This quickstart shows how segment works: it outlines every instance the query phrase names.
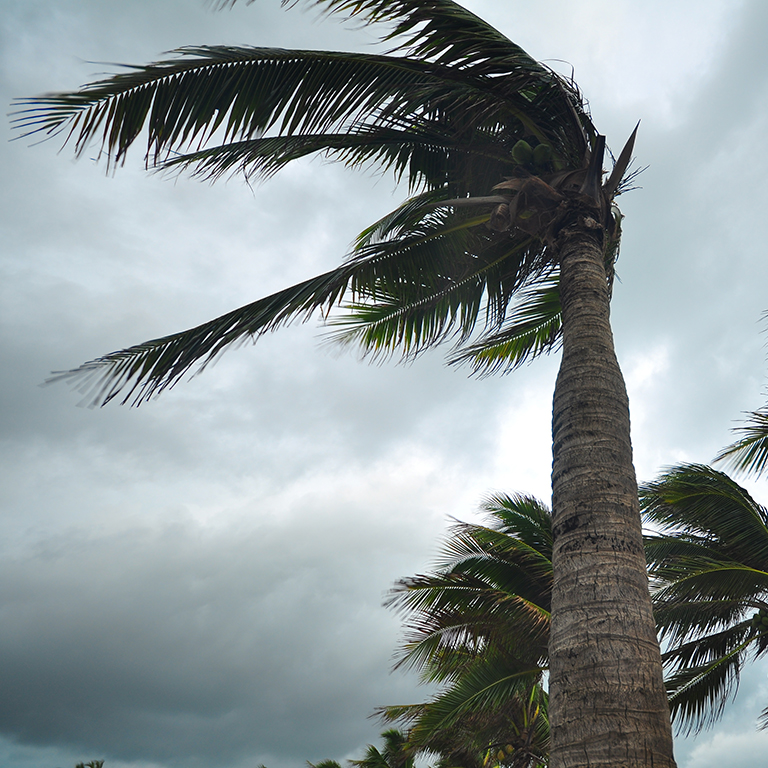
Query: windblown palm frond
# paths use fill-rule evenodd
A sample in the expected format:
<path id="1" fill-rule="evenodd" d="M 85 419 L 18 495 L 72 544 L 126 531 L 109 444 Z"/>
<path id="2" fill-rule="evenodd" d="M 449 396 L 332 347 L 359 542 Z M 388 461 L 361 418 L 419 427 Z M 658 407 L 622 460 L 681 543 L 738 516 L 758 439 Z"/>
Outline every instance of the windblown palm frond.
<path id="1" fill-rule="evenodd" d="M 314 4 L 330 14 L 383 25 L 381 38 L 395 47 L 387 54 L 215 46 L 179 48 L 166 59 L 144 66 L 134 66 L 72 92 L 19 100 L 13 122 L 23 135 L 61 136 L 81 154 L 96 141 L 112 168 L 124 162 L 129 148 L 144 136 L 149 167 L 186 170 L 209 179 L 240 171 L 247 177 L 266 178 L 293 160 L 317 153 L 353 166 L 373 166 L 407 180 L 415 197 L 362 233 L 347 261 L 338 268 L 187 331 L 163 337 L 109 354 L 52 378 L 71 380 L 101 404 L 113 399 L 138 404 L 172 385 L 196 365 L 203 367 L 228 346 L 338 305 L 349 312 L 332 337 L 358 342 L 372 355 L 402 352 L 406 358 L 447 339 L 459 344 L 454 355 L 483 371 L 504 370 L 557 347 L 559 328 L 554 282 L 558 261 L 547 244 L 547 232 L 564 197 L 587 191 L 589 177 L 599 185 L 602 145 L 577 87 L 538 62 L 486 22 L 450 0 L 317 0 Z M 604 188 L 603 208 L 617 190 L 631 155 L 634 133 Z M 545 150 L 536 166 L 514 154 L 520 141 Z M 605 225 L 615 233 L 613 216 Z"/>
<path id="2" fill-rule="evenodd" d="M 476 341 L 454 353 L 448 361 L 453 364 L 469 363 L 473 371 L 483 376 L 513 370 L 528 360 L 558 348 L 561 342 L 561 312 L 558 275 L 554 273 L 548 280 L 537 282 L 533 287 L 519 294 L 517 304 L 506 316 L 500 330 L 486 333 Z"/>
<path id="3" fill-rule="evenodd" d="M 666 647 L 663 657 L 673 717 L 683 729 L 696 731 L 713 723 L 737 689 L 740 671 L 749 660 L 763 655 L 768 648 L 768 511 L 725 474 L 703 465 L 683 465 L 669 470 L 658 480 L 640 487 L 640 499 L 646 520 L 661 529 L 661 534 L 646 537 L 646 550 L 656 620 L 660 637 Z"/>
<path id="4" fill-rule="evenodd" d="M 734 429 L 740 437 L 732 444 L 721 451 L 715 458 L 715 462 L 723 462 L 734 469 L 748 474 L 759 475 L 763 473 L 768 466 L 768 406 L 750 413 L 747 419 L 743 425 Z"/>
<path id="5" fill-rule="evenodd" d="M 493 232 L 483 225 L 490 215 L 458 208 L 455 212 L 442 208 L 424 212 L 412 228 L 398 226 L 387 238 L 383 226 L 376 231 L 377 242 L 362 238 L 354 250 L 354 257 L 379 263 L 384 256 L 398 255 L 397 264 L 407 263 L 411 271 L 406 280 L 402 272 L 379 270 L 367 283 L 358 279 L 352 288 L 357 300 L 346 306 L 346 313 L 333 319 L 330 324 L 335 330 L 329 338 L 339 342 L 359 344 L 365 353 L 384 356 L 400 349 L 407 359 L 443 339 L 454 337 L 460 345 L 470 338 L 479 320 L 486 327 L 496 327 L 503 322 L 510 302 L 526 283 L 533 281 L 552 270 L 545 251 L 533 237 L 517 240 Z M 399 222 L 394 212 L 392 222 Z"/>

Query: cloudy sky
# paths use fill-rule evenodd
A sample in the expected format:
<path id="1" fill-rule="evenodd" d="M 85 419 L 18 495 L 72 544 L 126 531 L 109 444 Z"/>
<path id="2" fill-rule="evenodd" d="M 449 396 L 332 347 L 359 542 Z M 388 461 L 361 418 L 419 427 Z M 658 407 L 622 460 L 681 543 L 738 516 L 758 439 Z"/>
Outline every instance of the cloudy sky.
<path id="1" fill-rule="evenodd" d="M 425 695 L 408 675 L 389 672 L 400 624 L 380 604 L 395 579 L 427 569 L 450 518 L 475 519 L 477 504 L 491 491 L 525 491 L 549 500 L 549 413 L 557 359 L 545 359 L 510 376 L 477 381 L 444 366 L 440 349 L 411 365 L 370 365 L 324 344 L 322 327 L 310 321 L 226 354 L 214 367 L 139 409 L 76 407 L 80 397 L 65 386 L 38 387 L 51 370 L 66 369 L 104 353 L 192 326 L 337 264 L 357 232 L 401 201 L 404 194 L 389 177 L 352 173 L 316 161 L 298 164 L 253 190 L 237 179 L 215 185 L 145 174 L 139 149 L 113 178 L 88 154 L 77 162 L 57 145 L 14 141 L 6 123 L 2 143 L 0 330 L 2 516 L 0 524 L 0 764 L 13 768 L 54 767 L 104 757 L 108 768 L 294 767 L 326 758 L 356 757 L 380 732 L 370 714 L 377 705 L 411 702 Z M 710 461 L 743 411 L 763 404 L 767 369 L 763 312 L 767 309 L 768 175 L 768 6 L 761 0 L 609 0 L 467 1 L 467 5 L 539 58 L 574 75 L 590 101 L 593 118 L 615 151 L 642 119 L 636 151 L 643 186 L 620 200 L 627 219 L 613 306 L 614 331 L 631 398 L 636 466 L 641 481 L 677 460 Z M 2 100 L 73 88 L 111 68 L 101 62 L 144 63 L 180 45 L 217 43 L 371 50 L 376 35 L 267 0 L 215 14 L 200 0 L 0 0 L 0 84 Z M 744 678 L 739 696 L 717 728 L 677 744 L 679 768 L 742 764 L 768 768 L 768 733 L 755 732 L 756 715 L 768 702 L 768 665 L 756 665 Z M 768 481 L 744 483 L 768 504 Z"/>

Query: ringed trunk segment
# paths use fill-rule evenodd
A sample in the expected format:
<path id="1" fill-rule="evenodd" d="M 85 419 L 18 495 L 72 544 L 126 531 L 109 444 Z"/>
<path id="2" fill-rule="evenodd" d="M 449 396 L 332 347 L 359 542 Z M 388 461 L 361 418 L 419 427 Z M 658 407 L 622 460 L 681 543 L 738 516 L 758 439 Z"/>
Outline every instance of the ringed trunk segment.
<path id="1" fill-rule="evenodd" d="M 563 353 L 553 403 L 553 585 L 550 645 L 550 717 L 552 729 L 550 768 L 674 768 L 670 719 L 648 587 L 635 474 L 632 461 L 628 401 L 623 378 L 616 358 L 609 318 L 609 299 L 603 260 L 604 231 L 597 212 L 582 204 L 575 204 L 556 241 L 561 263 L 560 291 L 563 317 Z"/>

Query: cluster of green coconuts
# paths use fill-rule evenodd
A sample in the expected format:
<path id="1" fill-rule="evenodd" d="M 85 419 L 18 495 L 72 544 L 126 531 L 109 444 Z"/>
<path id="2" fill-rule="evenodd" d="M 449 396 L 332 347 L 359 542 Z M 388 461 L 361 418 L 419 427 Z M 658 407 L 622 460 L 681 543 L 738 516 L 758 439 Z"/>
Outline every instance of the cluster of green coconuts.
<path id="1" fill-rule="evenodd" d="M 486 755 L 485 764 L 489 765 L 496 761 L 500 763 L 509 758 L 515 753 L 515 749 L 513 745 L 509 744 L 504 747 L 499 749 L 497 753 L 491 751 Z"/>
<path id="2" fill-rule="evenodd" d="M 753 615 L 751 623 L 753 629 L 765 631 L 768 630 L 768 608 L 760 608 L 758 612 Z"/>
<path id="3" fill-rule="evenodd" d="M 553 164 L 553 154 L 552 147 L 548 144 L 544 143 L 540 143 L 533 147 L 525 140 L 521 138 L 513 147 L 511 151 L 512 157 L 516 163 L 530 171 L 537 173 L 551 171 Z"/>

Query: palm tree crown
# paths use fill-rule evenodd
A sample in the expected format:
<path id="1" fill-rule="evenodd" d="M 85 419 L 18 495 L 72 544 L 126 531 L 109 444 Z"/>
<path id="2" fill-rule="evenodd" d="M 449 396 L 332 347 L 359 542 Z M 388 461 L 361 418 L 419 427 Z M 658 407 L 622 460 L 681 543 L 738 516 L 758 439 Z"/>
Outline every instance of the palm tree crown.
<path id="1" fill-rule="evenodd" d="M 415 196 L 363 232 L 343 265 L 191 329 L 115 352 L 59 375 L 89 388 L 95 404 L 118 397 L 136 404 L 172 385 L 196 364 L 204 366 L 226 347 L 343 302 L 348 311 L 333 323 L 339 339 L 358 342 L 371 354 L 386 354 L 398 349 L 407 357 L 448 338 L 458 342 L 452 360 L 468 360 L 480 371 L 508 368 L 557 345 L 560 332 L 557 259 L 545 236 L 565 195 L 587 190 L 587 168 L 599 140 L 576 86 L 537 62 L 489 24 L 450 0 L 317 0 L 328 11 L 391 25 L 382 37 L 397 44 L 390 55 L 260 48 L 202 47 L 179 49 L 172 58 L 126 71 L 73 92 L 21 100 L 14 122 L 27 134 L 63 135 L 80 154 L 97 141 L 110 167 L 124 162 L 129 147 L 146 131 L 146 162 L 155 168 L 186 169 L 210 179 L 238 170 L 248 177 L 268 177 L 293 160 L 318 152 L 352 166 L 375 164 L 406 180 Z M 609 210 L 629 158 L 627 153 L 598 195 L 611 231 L 617 234 L 605 251 L 610 280 L 618 244 L 617 213 Z"/>

